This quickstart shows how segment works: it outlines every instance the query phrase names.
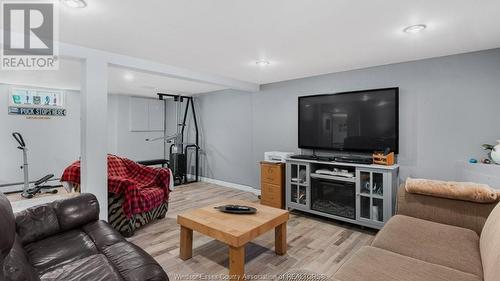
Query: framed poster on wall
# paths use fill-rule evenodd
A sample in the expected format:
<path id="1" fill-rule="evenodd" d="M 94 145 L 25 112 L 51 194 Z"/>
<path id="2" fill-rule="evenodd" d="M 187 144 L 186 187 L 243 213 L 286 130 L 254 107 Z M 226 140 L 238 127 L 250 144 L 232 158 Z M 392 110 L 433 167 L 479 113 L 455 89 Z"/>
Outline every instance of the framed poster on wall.
<path id="1" fill-rule="evenodd" d="M 39 116 L 65 116 L 66 114 L 64 95 L 64 91 L 20 88 L 11 88 L 9 96 L 9 104 L 8 113 L 12 115 Z"/>

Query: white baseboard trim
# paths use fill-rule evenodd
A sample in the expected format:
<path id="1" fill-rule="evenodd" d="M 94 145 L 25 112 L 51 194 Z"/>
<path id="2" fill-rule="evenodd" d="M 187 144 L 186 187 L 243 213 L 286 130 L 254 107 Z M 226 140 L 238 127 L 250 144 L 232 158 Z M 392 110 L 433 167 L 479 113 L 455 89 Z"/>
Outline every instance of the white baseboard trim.
<path id="1" fill-rule="evenodd" d="M 205 177 L 200 177 L 200 181 L 219 185 L 226 187 L 232 188 L 236 189 L 253 193 L 257 195 L 261 195 L 261 191 L 250 186 L 233 183 L 214 179 Z"/>

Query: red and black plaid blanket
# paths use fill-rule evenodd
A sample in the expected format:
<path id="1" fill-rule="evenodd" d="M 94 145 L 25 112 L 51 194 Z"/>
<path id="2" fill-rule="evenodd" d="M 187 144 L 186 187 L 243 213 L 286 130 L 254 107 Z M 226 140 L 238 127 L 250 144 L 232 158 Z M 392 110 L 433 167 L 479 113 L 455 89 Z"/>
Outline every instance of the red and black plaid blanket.
<path id="1" fill-rule="evenodd" d="M 169 195 L 170 171 L 169 169 L 149 167 L 137 163 L 131 160 L 108 154 L 108 192 L 119 195 L 124 194 L 123 212 L 129 219 L 132 215 L 152 210 L 168 200 Z M 80 161 L 76 161 L 65 169 L 63 174 L 60 180 L 76 184 L 80 184 Z"/>

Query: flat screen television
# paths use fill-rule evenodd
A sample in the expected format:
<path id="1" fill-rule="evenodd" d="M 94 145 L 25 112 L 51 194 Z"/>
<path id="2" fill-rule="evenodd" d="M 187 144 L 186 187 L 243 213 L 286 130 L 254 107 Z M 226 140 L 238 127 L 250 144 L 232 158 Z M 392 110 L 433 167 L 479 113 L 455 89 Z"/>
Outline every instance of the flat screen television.
<path id="1" fill-rule="evenodd" d="M 337 151 L 371 152 L 388 148 L 395 153 L 399 153 L 399 99 L 399 88 L 378 89 L 332 94 L 305 96 L 299 97 L 298 102 L 299 117 L 298 138 L 299 147 L 303 149 L 317 149 Z"/>

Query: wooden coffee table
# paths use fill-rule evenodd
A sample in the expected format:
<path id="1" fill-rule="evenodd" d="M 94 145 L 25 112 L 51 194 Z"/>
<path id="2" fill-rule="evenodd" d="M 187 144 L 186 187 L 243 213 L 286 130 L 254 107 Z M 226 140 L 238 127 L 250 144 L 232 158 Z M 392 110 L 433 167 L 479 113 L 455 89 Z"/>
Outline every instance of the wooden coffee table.
<path id="1" fill-rule="evenodd" d="M 281 255 L 285 254 L 287 250 L 286 233 L 286 227 L 289 216 L 288 211 L 245 201 L 237 200 L 231 200 L 192 210 L 177 216 L 177 223 L 181 225 L 180 244 L 180 258 L 186 260 L 192 258 L 192 248 L 193 230 L 211 237 L 229 245 L 229 275 L 230 279 L 243 280 L 244 276 L 245 250 L 245 245 L 253 239 L 275 228 L 275 250 L 276 254 Z M 228 204 L 246 205 L 258 209 L 256 214 L 241 215 L 224 213 L 213 208 L 216 206 L 221 206 Z"/>

